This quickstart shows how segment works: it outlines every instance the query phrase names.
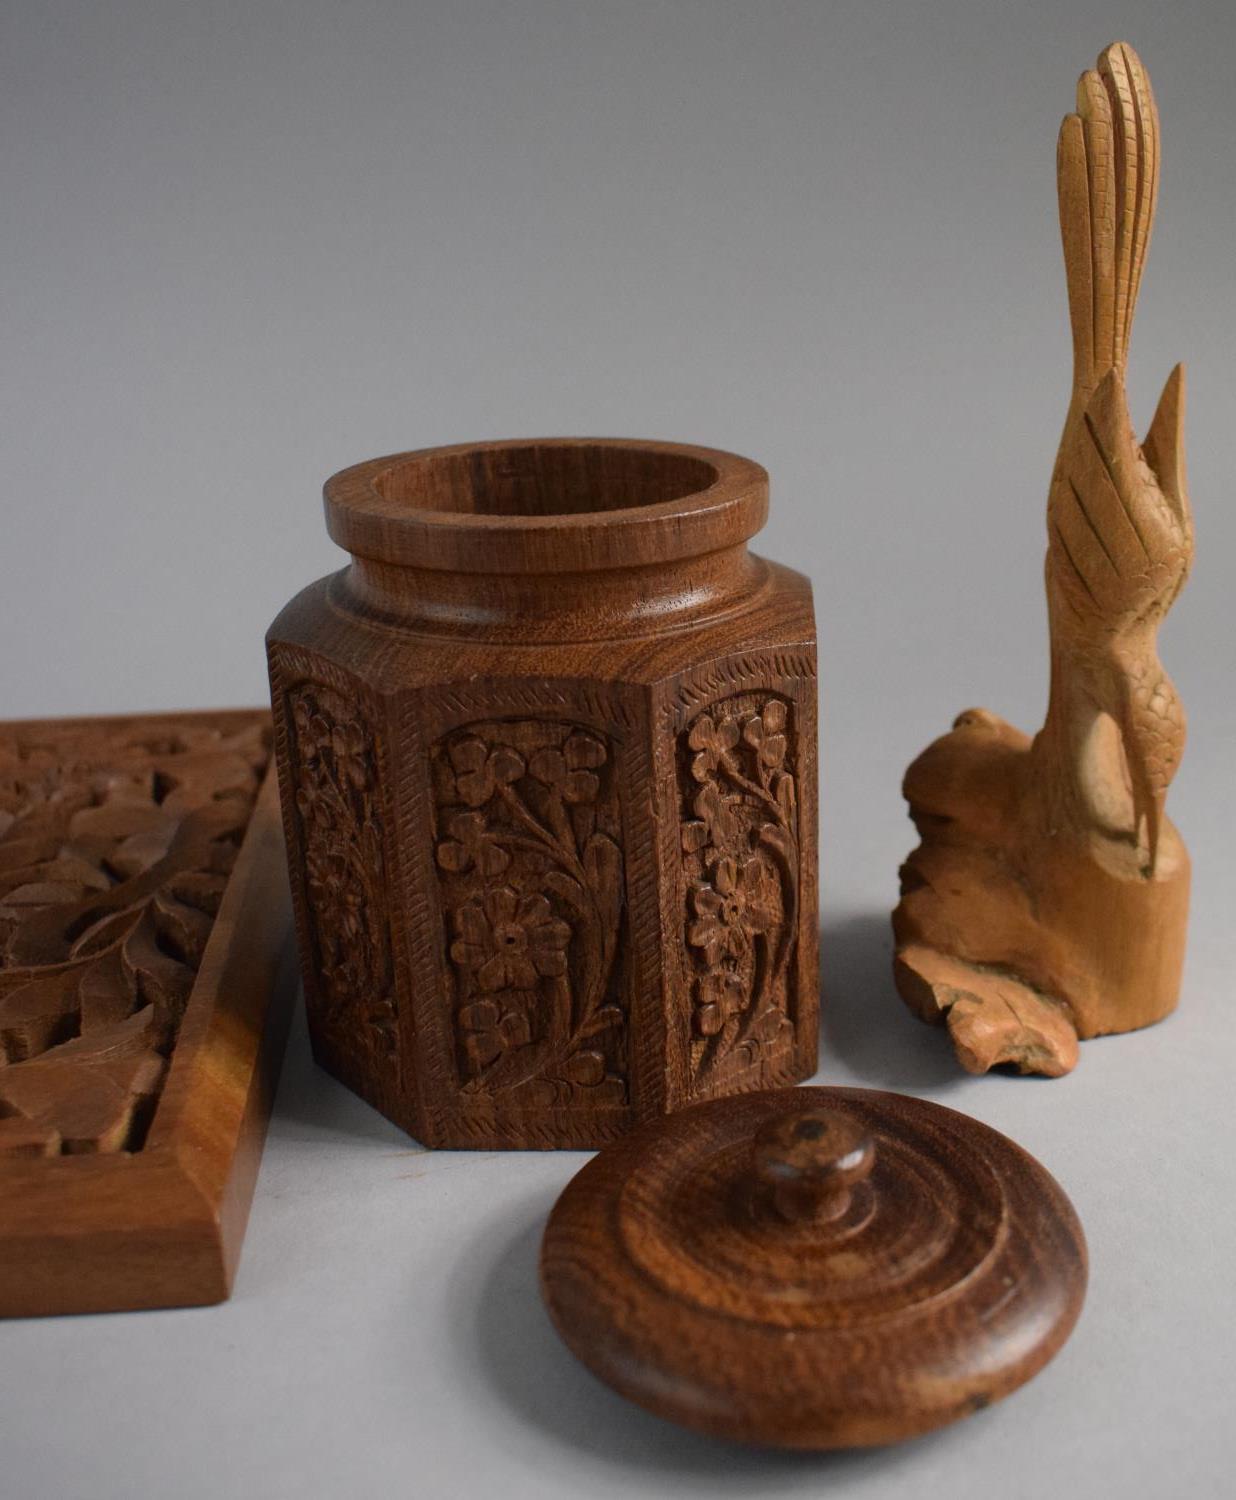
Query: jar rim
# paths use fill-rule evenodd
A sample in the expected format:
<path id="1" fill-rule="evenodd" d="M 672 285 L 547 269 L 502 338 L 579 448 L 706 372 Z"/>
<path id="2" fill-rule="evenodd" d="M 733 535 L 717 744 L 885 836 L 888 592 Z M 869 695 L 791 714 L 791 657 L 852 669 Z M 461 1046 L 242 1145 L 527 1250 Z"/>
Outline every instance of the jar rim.
<path id="1" fill-rule="evenodd" d="M 483 573 L 563 573 L 655 565 L 741 545 L 761 528 L 767 516 L 768 475 L 756 462 L 724 450 L 652 440 L 583 438 L 505 440 L 418 449 L 367 460 L 334 474 L 324 485 L 325 520 L 330 537 L 352 555 L 391 565 Z"/>

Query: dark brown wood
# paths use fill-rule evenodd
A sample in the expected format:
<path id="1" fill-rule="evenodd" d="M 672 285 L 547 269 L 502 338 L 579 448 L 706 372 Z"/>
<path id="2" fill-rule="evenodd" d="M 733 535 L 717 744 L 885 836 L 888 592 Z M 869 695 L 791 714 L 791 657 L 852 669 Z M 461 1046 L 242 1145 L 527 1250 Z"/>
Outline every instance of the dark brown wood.
<path id="1" fill-rule="evenodd" d="M 327 523 L 352 565 L 304 591 L 280 614 L 267 637 L 283 803 L 313 1049 L 322 1065 L 429 1146 L 591 1147 L 692 1099 L 801 1079 L 815 1069 L 817 1019 L 815 629 L 808 581 L 747 551 L 767 512 L 767 475 L 736 455 L 659 443 L 557 440 L 428 450 L 367 462 L 326 484 Z"/>
<path id="2" fill-rule="evenodd" d="M 282 1047 L 287 1004 L 272 1004 L 276 974 L 291 928 L 267 713 L 237 711 L 14 723 L 0 726 L 0 1298 L 0 1316 L 99 1311 L 214 1302 L 227 1296 L 239 1254 Z"/>
<path id="3" fill-rule="evenodd" d="M 1051 689 L 1046 722 L 1033 740 L 991 712 L 969 709 L 909 767 L 903 787 L 922 842 L 906 862 L 894 925 L 897 942 L 896 980 L 904 999 L 924 1020 L 947 1023 L 961 1063 L 975 1073 L 1000 1063 L 1056 1077 L 1074 1067 L 1080 1039 L 1146 1026 L 1165 1017 L 1177 1004 L 1183 967 L 1190 881 L 1190 858 L 1164 807 L 1185 744 L 1184 712 L 1156 652 L 1156 631 L 1186 581 L 1193 554 L 1193 527 L 1184 466 L 1182 368 L 1172 371 L 1143 444 L 1134 438 L 1125 393 L 1128 341 L 1155 209 L 1159 172 L 1159 123 L 1149 79 L 1132 48 L 1115 42 L 1078 82 L 1077 109 L 1063 120 L 1058 151 L 1059 200 L 1074 347 L 1072 394 L 1049 493 L 1046 579 L 1051 645 Z"/>
<path id="4" fill-rule="evenodd" d="M 1082 1230 L 1065 1195 L 1045 1169 L 1010 1140 L 971 1118 L 923 1100 L 865 1090 L 806 1087 L 710 1101 L 638 1130 L 600 1153 L 569 1183 L 550 1216 L 541 1252 L 541 1289 L 554 1322 L 568 1346 L 603 1381 L 660 1416 L 720 1436 L 780 1446 L 818 1449 L 883 1443 L 923 1433 L 979 1410 L 1031 1378 L 1063 1344 L 1080 1311 L 1087 1279 Z"/>

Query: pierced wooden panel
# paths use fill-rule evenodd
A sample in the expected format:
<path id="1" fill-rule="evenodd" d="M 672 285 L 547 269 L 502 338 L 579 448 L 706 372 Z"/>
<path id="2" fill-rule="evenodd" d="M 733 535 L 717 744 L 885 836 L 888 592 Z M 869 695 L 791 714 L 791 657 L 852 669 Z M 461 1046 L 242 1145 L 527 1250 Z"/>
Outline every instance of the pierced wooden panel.
<path id="1" fill-rule="evenodd" d="M 0 725 L 0 1196 L 7 1208 L 0 1229 L 0 1313 L 34 1313 L 165 1305 L 224 1297 L 239 1247 L 270 1097 L 260 1044 L 288 921 L 275 785 L 265 780 L 272 746 L 268 714 L 245 711 Z"/>
<path id="2" fill-rule="evenodd" d="M 0 1155 L 141 1150 L 198 969 L 269 758 L 269 731 L 261 717 L 233 726 L 152 724 L 121 729 L 52 725 L 14 731 L 0 738 Z"/>

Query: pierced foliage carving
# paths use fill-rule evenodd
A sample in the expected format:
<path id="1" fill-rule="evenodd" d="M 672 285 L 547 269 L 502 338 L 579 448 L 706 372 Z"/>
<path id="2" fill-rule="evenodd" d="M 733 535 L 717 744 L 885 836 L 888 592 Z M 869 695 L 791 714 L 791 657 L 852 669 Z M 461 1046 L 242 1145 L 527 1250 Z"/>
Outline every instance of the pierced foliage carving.
<path id="1" fill-rule="evenodd" d="M 70 722 L 8 727 L 0 736 L 0 1155 L 56 1156 L 63 1153 L 139 1151 L 162 1090 L 184 1011 L 271 752 L 267 716 L 257 713 L 222 715 L 213 723 L 166 720 Z"/>
<path id="2" fill-rule="evenodd" d="M 620 1105 L 626 1102 L 626 1027 L 618 959 L 624 907 L 619 806 L 612 749 L 601 734 L 566 722 L 519 721 L 471 723 L 438 742 L 433 751 L 435 856 L 440 878 L 449 964 L 454 983 L 453 1036 L 463 1094 L 537 1106 Z"/>
<path id="3" fill-rule="evenodd" d="M 749 692 L 726 699 L 697 716 L 679 737 L 679 783 L 682 800 L 681 838 L 685 899 L 685 936 L 692 1007 L 691 1071 L 694 1088 L 709 1087 L 785 1051 L 794 1040 L 789 977 L 796 939 L 799 867 L 794 741 L 788 703 L 779 697 Z"/>
<path id="4" fill-rule="evenodd" d="M 340 1038 L 351 1046 L 362 1039 L 377 1057 L 394 1058 L 397 1048 L 393 961 L 387 908 L 383 832 L 374 736 L 360 709 L 332 689 L 310 682 L 292 690 L 288 696 L 294 732 L 292 749 L 295 805 L 304 854 L 305 885 L 314 955 L 314 984 L 306 989 L 313 1023 L 327 1039 Z"/>

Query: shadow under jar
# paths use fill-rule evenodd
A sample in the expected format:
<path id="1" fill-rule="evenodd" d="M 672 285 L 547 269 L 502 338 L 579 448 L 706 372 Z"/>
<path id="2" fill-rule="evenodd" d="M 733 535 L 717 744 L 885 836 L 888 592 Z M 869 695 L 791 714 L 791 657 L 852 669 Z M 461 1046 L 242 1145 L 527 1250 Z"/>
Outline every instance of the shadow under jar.
<path id="1" fill-rule="evenodd" d="M 324 488 L 328 531 L 351 555 L 350 566 L 302 591 L 267 633 L 277 752 L 311 1038 L 319 1063 L 430 1147 L 590 1148 L 693 1100 L 800 1080 L 815 1070 L 817 1030 L 815 629 L 809 581 L 747 551 L 767 516 L 767 473 L 752 461 L 719 451 L 657 442 L 552 440 L 437 448 L 373 460 L 338 473 Z"/>

